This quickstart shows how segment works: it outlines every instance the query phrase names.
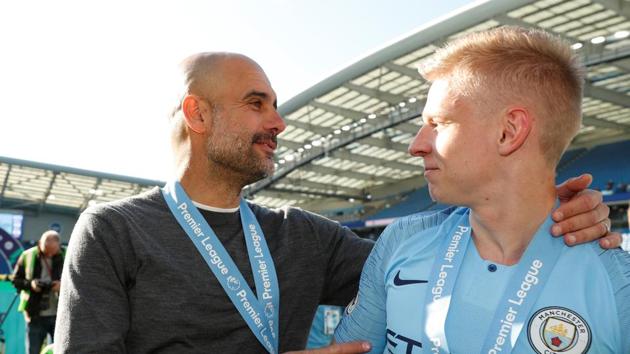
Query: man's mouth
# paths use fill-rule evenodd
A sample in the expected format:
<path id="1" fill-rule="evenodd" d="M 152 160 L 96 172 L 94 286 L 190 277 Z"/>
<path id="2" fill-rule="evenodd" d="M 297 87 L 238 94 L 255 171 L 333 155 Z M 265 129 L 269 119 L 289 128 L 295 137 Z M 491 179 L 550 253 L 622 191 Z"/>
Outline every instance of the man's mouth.
<path id="1" fill-rule="evenodd" d="M 277 146 L 277 136 L 273 134 L 265 133 L 257 133 L 259 134 L 255 134 L 252 140 L 254 144 L 258 144 L 266 146 L 272 153 L 276 150 Z"/>

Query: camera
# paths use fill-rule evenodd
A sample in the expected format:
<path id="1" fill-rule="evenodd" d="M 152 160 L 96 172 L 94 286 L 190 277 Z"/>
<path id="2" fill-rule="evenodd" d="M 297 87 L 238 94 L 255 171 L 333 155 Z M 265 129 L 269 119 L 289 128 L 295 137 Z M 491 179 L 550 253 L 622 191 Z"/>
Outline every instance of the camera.
<path id="1" fill-rule="evenodd" d="M 49 280 L 41 280 L 37 279 L 36 281 L 35 279 L 36 284 L 42 291 L 43 292 L 47 292 L 51 290 L 52 286 L 52 282 Z"/>

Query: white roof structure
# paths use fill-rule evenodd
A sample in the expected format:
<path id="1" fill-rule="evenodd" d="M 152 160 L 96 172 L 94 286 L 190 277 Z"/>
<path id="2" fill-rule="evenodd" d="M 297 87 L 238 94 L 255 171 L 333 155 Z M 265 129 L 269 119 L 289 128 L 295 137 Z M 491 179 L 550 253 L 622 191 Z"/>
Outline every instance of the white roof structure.
<path id="1" fill-rule="evenodd" d="M 407 146 L 421 126 L 420 116 L 429 86 L 417 72 L 418 64 L 430 57 L 443 42 L 469 32 L 488 29 L 503 25 L 516 25 L 541 28 L 569 39 L 589 70 L 585 91 L 583 125 L 571 148 L 586 147 L 630 139 L 630 2 L 618 0 L 490 0 L 475 3 L 421 28 L 415 33 L 376 52 L 317 84 L 279 107 L 288 127 L 279 137 L 276 174 L 247 187 L 244 193 L 256 202 L 273 207 L 292 205 L 334 216 L 340 219 L 358 219 L 394 203 L 404 195 L 424 185 L 422 160 L 407 155 Z M 54 208 L 79 212 L 92 203 L 121 198 L 163 183 L 27 162 L 0 157 L 0 208 L 29 207 L 39 210 Z"/>

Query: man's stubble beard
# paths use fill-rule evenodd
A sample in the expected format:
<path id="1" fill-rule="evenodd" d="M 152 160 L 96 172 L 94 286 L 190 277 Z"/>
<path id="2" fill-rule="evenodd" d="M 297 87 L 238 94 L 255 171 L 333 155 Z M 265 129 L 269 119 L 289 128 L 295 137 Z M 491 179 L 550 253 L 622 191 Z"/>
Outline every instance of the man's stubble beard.
<path id="1" fill-rule="evenodd" d="M 274 164 L 272 159 L 264 157 L 259 157 L 253 148 L 255 142 L 261 139 L 269 138 L 268 134 L 257 133 L 250 138 L 236 132 L 227 132 L 224 130 L 214 129 L 220 133 L 212 135 L 208 140 L 207 145 L 207 155 L 212 165 L 218 165 L 238 176 L 242 179 L 241 184 L 244 186 L 250 184 L 267 177 L 273 173 L 274 169 Z M 213 126 L 216 128 L 222 115 L 214 114 Z"/>

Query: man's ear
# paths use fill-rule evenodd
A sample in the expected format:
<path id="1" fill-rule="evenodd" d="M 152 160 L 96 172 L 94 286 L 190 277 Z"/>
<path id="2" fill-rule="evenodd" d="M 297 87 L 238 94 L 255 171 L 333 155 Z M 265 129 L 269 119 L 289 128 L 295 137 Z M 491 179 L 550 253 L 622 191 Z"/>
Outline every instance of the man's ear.
<path id="1" fill-rule="evenodd" d="M 522 107 L 517 107 L 515 108 L 509 108 L 503 116 L 501 124 L 501 135 L 498 142 L 499 152 L 503 157 L 511 154 L 520 148 L 525 142 L 531 131 L 533 123 L 533 118 L 529 111 Z"/>
<path id="2" fill-rule="evenodd" d="M 199 97 L 194 95 L 186 95 L 182 102 L 182 110 L 184 117 L 185 123 L 193 132 L 201 134 L 205 132 L 207 128 L 205 124 L 205 120 L 203 114 L 207 112 L 208 108 L 206 102 Z"/>

